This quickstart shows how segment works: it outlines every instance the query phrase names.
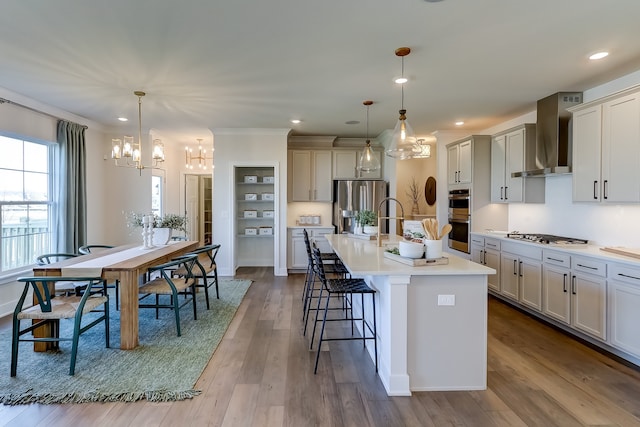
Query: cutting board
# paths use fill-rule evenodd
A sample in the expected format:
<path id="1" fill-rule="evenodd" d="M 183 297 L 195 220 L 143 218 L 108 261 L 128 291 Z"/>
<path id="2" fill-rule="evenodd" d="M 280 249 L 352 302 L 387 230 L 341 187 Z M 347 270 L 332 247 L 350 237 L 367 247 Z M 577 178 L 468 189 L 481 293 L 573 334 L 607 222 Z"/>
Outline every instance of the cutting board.
<path id="1" fill-rule="evenodd" d="M 427 259 L 423 258 L 415 259 L 409 258 L 394 254 L 385 251 L 383 254 L 384 257 L 404 264 L 416 267 L 421 266 L 444 265 L 449 263 L 448 257 L 444 257 L 436 259 Z"/>
<path id="2" fill-rule="evenodd" d="M 600 249 L 603 251 L 631 257 L 638 259 L 640 259 L 640 249 L 636 248 L 613 247 L 604 247 Z"/>

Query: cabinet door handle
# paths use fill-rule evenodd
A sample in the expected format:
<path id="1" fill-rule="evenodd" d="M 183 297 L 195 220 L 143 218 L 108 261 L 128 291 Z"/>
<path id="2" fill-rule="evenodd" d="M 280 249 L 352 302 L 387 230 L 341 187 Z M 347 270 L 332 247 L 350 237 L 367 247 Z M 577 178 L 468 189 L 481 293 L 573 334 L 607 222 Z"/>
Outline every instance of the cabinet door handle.
<path id="1" fill-rule="evenodd" d="M 517 260 L 514 259 L 513 262 L 514 264 L 513 269 L 513 273 L 516 277 L 517 275 Z"/>
<path id="2" fill-rule="evenodd" d="M 566 293 L 567 291 L 567 273 L 564 273 L 563 276 L 563 292 Z"/>
<path id="3" fill-rule="evenodd" d="M 597 200 L 597 181 L 594 181 L 593 192 L 593 196 L 594 200 Z"/>
<path id="4" fill-rule="evenodd" d="M 576 292 L 576 276 L 574 275 L 572 276 L 571 291 L 573 295 L 574 295 L 578 294 Z"/>
<path id="5" fill-rule="evenodd" d="M 486 265 L 486 252 L 484 249 L 482 252 L 483 264 Z"/>
<path id="6" fill-rule="evenodd" d="M 623 277 L 630 278 L 636 280 L 640 280 L 640 278 L 639 277 L 635 277 L 633 276 L 620 273 L 618 273 L 618 275 Z"/>
<path id="7" fill-rule="evenodd" d="M 506 186 L 503 188 L 505 189 L 504 192 L 504 199 L 507 200 L 508 200 L 508 187 Z"/>
<path id="8" fill-rule="evenodd" d="M 580 267 L 589 269 L 594 270 L 599 270 L 597 269 L 599 268 L 590 266 L 579 264 L 578 262 L 577 266 Z"/>
<path id="9" fill-rule="evenodd" d="M 604 199 L 608 199 L 608 180 L 604 180 L 603 183 L 603 197 Z"/>
<path id="10" fill-rule="evenodd" d="M 313 199 L 316 200 L 317 198 L 317 189 L 314 189 L 314 195 Z"/>
<path id="11" fill-rule="evenodd" d="M 558 262 L 563 262 L 562 260 L 550 257 L 547 257 L 548 260 L 550 260 Z"/>
<path id="12" fill-rule="evenodd" d="M 522 270 L 522 266 L 523 262 L 521 260 L 519 263 L 519 277 L 523 277 Z"/>
<path id="13" fill-rule="evenodd" d="M 500 188 L 500 200 L 504 200 L 504 188 L 502 185 Z"/>

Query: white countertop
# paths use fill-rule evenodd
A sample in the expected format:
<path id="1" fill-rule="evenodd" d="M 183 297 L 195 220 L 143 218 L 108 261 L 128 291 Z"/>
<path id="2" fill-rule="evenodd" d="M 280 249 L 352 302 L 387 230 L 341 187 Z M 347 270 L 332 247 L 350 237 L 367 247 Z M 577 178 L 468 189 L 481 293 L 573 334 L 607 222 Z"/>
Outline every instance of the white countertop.
<path id="1" fill-rule="evenodd" d="M 378 247 L 375 240 L 370 241 L 353 238 L 343 235 L 326 235 L 329 243 L 351 273 L 358 276 L 373 275 L 410 275 L 415 276 L 438 275 L 483 275 L 496 274 L 495 270 L 448 253 L 442 254 L 449 259 L 449 263 L 445 265 L 436 265 L 413 267 L 384 257 L 384 247 Z M 384 240 L 383 244 L 392 244 L 402 239 L 395 236 L 390 236 L 390 240 Z"/>
<path id="2" fill-rule="evenodd" d="M 506 242 L 511 242 L 525 245 L 529 245 L 546 250 L 551 250 L 565 252 L 571 254 L 597 258 L 607 261 L 612 261 L 621 263 L 636 267 L 640 267 L 640 260 L 632 257 L 617 254 L 601 250 L 602 246 L 594 245 L 590 244 L 573 246 L 569 245 L 563 245 L 543 244 L 515 239 L 506 237 L 506 232 L 472 232 L 469 234 L 496 239 Z"/>

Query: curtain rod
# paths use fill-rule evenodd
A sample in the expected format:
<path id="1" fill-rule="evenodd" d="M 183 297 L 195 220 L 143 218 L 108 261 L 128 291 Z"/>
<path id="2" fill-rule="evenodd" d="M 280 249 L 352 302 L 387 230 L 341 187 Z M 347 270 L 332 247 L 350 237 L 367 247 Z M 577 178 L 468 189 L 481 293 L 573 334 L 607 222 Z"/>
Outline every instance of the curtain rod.
<path id="1" fill-rule="evenodd" d="M 69 122 L 69 120 L 64 119 L 49 113 L 36 109 L 32 107 L 17 103 L 8 99 L 0 97 L 0 105 L 5 103 L 23 108 L 34 112 L 48 116 L 55 119 Z M 85 125 L 82 126 L 86 129 L 89 128 Z"/>

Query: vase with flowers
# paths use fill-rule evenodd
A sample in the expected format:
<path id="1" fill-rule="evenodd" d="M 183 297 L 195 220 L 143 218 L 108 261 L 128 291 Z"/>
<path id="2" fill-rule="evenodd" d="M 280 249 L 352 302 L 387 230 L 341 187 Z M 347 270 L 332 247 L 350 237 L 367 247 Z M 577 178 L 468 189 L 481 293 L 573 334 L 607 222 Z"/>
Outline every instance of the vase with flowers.
<path id="1" fill-rule="evenodd" d="M 173 214 L 166 214 L 162 216 L 136 213 L 132 212 L 127 214 L 127 226 L 131 228 L 143 228 L 143 236 L 151 234 L 150 243 L 144 238 L 144 246 L 165 245 L 170 241 L 173 230 L 184 232 L 186 233 L 187 217 L 183 215 Z"/>

